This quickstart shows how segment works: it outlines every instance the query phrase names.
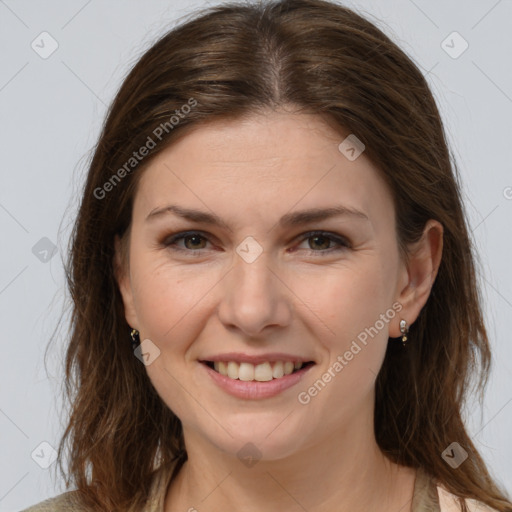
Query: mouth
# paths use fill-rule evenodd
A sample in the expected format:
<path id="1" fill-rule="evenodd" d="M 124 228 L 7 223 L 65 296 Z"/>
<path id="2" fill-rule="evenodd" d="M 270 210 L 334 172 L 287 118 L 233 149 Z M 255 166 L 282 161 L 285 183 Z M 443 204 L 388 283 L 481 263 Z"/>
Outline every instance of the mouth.
<path id="1" fill-rule="evenodd" d="M 267 382 L 279 380 L 291 375 L 308 369 L 315 364 L 314 361 L 266 361 L 258 364 L 254 364 L 247 362 L 227 361 L 199 361 L 203 364 L 215 372 L 229 379 L 250 382 Z"/>

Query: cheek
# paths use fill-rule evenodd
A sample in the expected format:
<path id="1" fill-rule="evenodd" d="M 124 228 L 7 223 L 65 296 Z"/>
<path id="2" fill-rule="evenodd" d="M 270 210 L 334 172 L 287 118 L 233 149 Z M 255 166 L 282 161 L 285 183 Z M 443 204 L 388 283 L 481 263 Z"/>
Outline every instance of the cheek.
<path id="1" fill-rule="evenodd" d="M 156 343 L 164 351 L 170 351 L 182 350 L 195 336 L 201 330 L 201 323 L 200 318 L 205 316 L 205 309 L 208 303 L 208 297 L 221 277 L 214 269 L 208 270 L 201 270 L 189 268 L 185 265 L 171 264 L 163 258 L 157 258 L 149 254 L 141 257 L 133 262 L 134 271 L 132 277 L 134 284 L 135 306 L 138 318 L 140 322 L 142 334 Z"/>
<path id="2" fill-rule="evenodd" d="M 338 268 L 325 269 L 313 276 L 303 276 L 295 282 L 294 292 L 310 310 L 314 313 L 325 341 L 330 344 L 339 344 L 341 340 L 350 340 L 365 328 L 374 324 L 379 318 L 380 314 L 385 312 L 391 305 L 390 283 L 373 257 L 368 257 L 362 264 Z"/>
<path id="3" fill-rule="evenodd" d="M 205 309 L 208 304 L 208 293 L 216 283 L 215 272 L 193 272 L 181 266 L 158 262 L 147 257 L 133 260 L 134 271 L 132 277 L 134 288 L 137 316 L 140 321 L 141 339 L 150 339 L 159 349 L 159 355 L 145 369 L 153 385 L 164 402 L 180 419 L 193 422 L 193 417 L 200 414 L 190 402 L 190 395 L 187 391 L 197 363 L 187 360 L 187 350 L 200 335 L 204 325 L 204 320 L 208 315 Z"/>
<path id="4" fill-rule="evenodd" d="M 378 264 L 367 260 L 368 264 L 339 271 L 315 282 L 316 293 L 309 292 L 307 303 L 319 318 L 314 323 L 319 327 L 314 334 L 324 333 L 317 339 L 323 346 L 326 357 L 322 365 L 322 373 L 304 383 L 300 390 L 303 394 L 299 397 L 301 405 L 307 402 L 311 416 L 325 417 L 322 427 L 327 432 L 335 431 L 348 418 L 354 417 L 358 411 L 372 403 L 376 378 L 384 360 L 388 339 L 389 322 L 395 315 L 390 298 L 389 285 Z M 331 412 L 325 416 L 326 407 Z M 303 285 L 303 294 L 307 288 Z"/>
<path id="5" fill-rule="evenodd" d="M 361 258 L 358 265 L 330 270 L 316 275 L 314 279 L 306 278 L 301 280 L 297 293 L 314 313 L 315 328 L 312 333 L 319 338 L 317 340 L 323 347 L 327 357 L 322 369 L 331 374 L 326 377 L 330 391 L 324 394 L 325 400 L 332 393 L 331 399 L 337 402 L 342 394 L 348 407 L 352 400 L 356 402 L 371 392 L 384 358 L 388 340 L 389 324 L 396 312 L 392 309 L 392 296 L 389 277 L 390 271 L 383 272 L 379 259 L 374 255 L 369 255 L 365 258 Z"/>

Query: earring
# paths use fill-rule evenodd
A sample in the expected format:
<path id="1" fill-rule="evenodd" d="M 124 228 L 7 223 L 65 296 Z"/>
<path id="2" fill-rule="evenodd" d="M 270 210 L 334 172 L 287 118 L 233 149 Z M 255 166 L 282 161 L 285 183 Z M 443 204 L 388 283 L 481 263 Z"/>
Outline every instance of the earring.
<path id="1" fill-rule="evenodd" d="M 139 331 L 133 328 L 130 334 L 132 341 L 132 348 L 134 348 L 135 349 L 140 343 Z"/>
<path id="2" fill-rule="evenodd" d="M 400 331 L 402 334 L 402 343 L 405 348 L 407 338 L 408 340 L 407 335 L 409 331 L 409 329 L 406 321 L 402 319 L 400 322 Z"/>

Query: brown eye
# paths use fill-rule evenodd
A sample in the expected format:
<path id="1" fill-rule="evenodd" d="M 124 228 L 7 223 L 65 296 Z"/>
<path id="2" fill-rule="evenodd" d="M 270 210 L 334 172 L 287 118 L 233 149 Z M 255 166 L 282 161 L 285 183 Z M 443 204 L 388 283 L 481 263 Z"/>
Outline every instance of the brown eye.
<path id="1" fill-rule="evenodd" d="M 314 243 L 310 243 L 310 248 L 314 249 L 313 245 L 314 245 L 318 246 L 315 248 L 324 249 L 329 249 L 330 243 L 331 245 L 332 240 L 325 236 L 321 235 L 316 235 L 312 237 L 307 238 Z"/>
<path id="2" fill-rule="evenodd" d="M 185 246 L 189 249 L 201 249 L 205 247 L 201 247 L 202 243 L 206 240 L 205 238 L 199 235 L 188 235 L 183 237 L 184 242 Z"/>
<path id="3" fill-rule="evenodd" d="M 179 233 L 170 237 L 165 239 L 162 243 L 165 247 L 169 247 L 173 249 L 181 251 L 196 252 L 207 248 L 204 244 L 208 242 L 208 239 L 204 236 L 198 232 L 187 232 L 183 233 Z M 176 242 L 183 240 L 184 247 L 182 246 L 178 246 Z"/>
<path id="4" fill-rule="evenodd" d="M 323 232 L 311 232 L 302 237 L 302 242 L 308 241 L 309 248 L 309 252 L 322 255 L 327 254 L 331 254 L 332 252 L 349 249 L 351 246 L 347 239 L 333 233 Z M 331 247 L 333 243 L 336 247 Z"/>
<path id="5" fill-rule="evenodd" d="M 306 249 L 310 254 L 321 255 L 330 254 L 337 251 L 350 249 L 351 245 L 347 239 L 339 235 L 332 233 L 319 231 L 307 233 L 302 237 L 302 243 L 308 241 L 308 248 Z M 191 253 L 199 253 L 203 250 L 209 249 L 206 244 L 210 243 L 209 239 L 200 232 L 181 232 L 166 238 L 162 243 L 163 246 L 173 250 Z M 183 246 L 177 243 L 183 240 Z"/>

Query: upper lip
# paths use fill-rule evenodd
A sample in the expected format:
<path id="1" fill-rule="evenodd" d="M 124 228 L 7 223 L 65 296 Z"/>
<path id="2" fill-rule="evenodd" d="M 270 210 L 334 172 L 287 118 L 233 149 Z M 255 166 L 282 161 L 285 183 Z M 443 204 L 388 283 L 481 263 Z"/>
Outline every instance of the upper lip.
<path id="1" fill-rule="evenodd" d="M 200 359 L 200 361 L 211 362 L 227 362 L 232 361 L 240 363 L 244 362 L 254 364 L 254 365 L 266 362 L 281 361 L 288 361 L 305 363 L 308 362 L 314 362 L 312 358 L 306 358 L 301 356 L 290 354 L 272 352 L 274 353 L 258 354 L 249 355 L 251 354 L 230 352 L 232 353 L 227 353 L 209 356 Z"/>

